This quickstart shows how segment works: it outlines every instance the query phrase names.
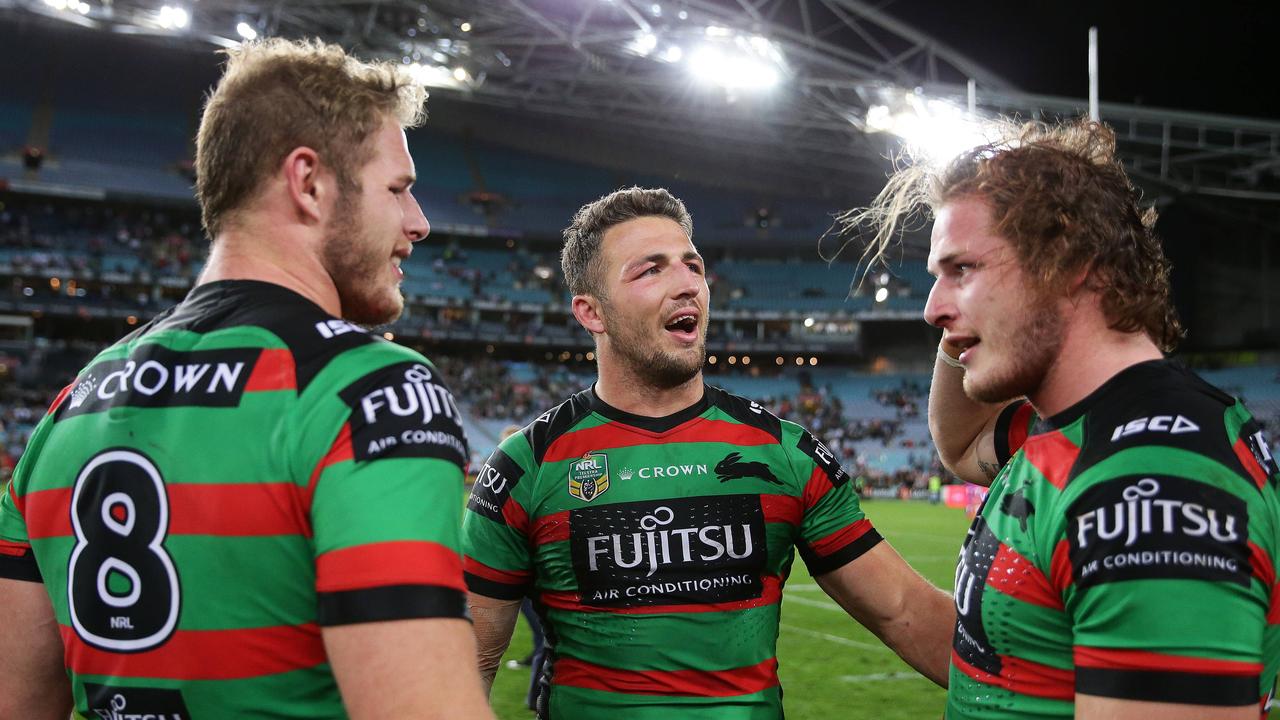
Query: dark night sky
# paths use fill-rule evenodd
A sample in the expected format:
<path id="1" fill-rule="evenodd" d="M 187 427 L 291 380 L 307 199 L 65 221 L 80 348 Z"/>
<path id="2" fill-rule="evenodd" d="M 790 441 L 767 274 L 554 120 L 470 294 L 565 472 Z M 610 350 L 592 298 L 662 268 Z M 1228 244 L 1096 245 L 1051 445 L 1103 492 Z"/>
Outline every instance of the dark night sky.
<path id="1" fill-rule="evenodd" d="M 1099 27 L 1100 65 L 1100 92 L 1101 100 L 1280 120 L 1280 1 L 1160 2 L 1048 2 L 997 0 L 964 3 L 920 0 L 891 0 L 877 6 L 969 56 L 1027 92 L 1087 98 L 1087 30 L 1092 24 Z"/>

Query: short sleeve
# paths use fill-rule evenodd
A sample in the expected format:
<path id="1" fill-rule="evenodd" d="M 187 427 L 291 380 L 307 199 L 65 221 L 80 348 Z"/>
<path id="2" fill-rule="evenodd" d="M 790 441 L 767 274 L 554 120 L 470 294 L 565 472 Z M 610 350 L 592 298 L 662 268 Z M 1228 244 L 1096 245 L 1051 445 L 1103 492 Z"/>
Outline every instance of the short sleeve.
<path id="1" fill-rule="evenodd" d="M 536 473 L 532 470 L 528 443 L 521 432 L 508 437 L 491 455 L 476 476 L 463 521 L 463 541 L 466 582 L 469 590 L 477 594 L 500 599 L 520 599 L 531 590 L 533 542 L 529 510 L 531 490 Z"/>
<path id="2" fill-rule="evenodd" d="M 11 479 L 0 496 L 0 577 L 17 580 L 41 582 L 42 578 L 29 542 L 26 524 L 15 497 L 14 484 Z"/>
<path id="3" fill-rule="evenodd" d="M 863 513 L 849 476 L 829 448 L 808 431 L 800 429 L 796 434 L 784 432 L 783 442 L 791 446 L 787 448 L 803 488 L 802 500 L 803 512 L 797 547 L 810 573 L 815 576 L 824 574 L 847 564 L 875 546 L 882 538 Z"/>
<path id="4" fill-rule="evenodd" d="M 467 450 L 459 414 L 451 393 L 431 365 L 420 359 L 392 363 L 336 388 L 343 422 L 315 468 L 310 516 L 314 536 L 316 580 L 321 626 L 428 617 L 466 617 L 459 533 L 459 515 Z"/>
<path id="5" fill-rule="evenodd" d="M 1076 691 L 1080 693 L 1131 700 L 1221 705 L 1258 704 L 1264 633 L 1274 580 L 1274 499 L 1258 493 L 1251 483 L 1205 457 L 1183 452 L 1179 472 L 1142 472 L 1153 465 L 1113 460 L 1108 479 L 1093 482 L 1066 507 L 1067 522 L 1059 544 L 1065 551 L 1071 583 L 1064 593 L 1065 607 L 1073 623 Z"/>

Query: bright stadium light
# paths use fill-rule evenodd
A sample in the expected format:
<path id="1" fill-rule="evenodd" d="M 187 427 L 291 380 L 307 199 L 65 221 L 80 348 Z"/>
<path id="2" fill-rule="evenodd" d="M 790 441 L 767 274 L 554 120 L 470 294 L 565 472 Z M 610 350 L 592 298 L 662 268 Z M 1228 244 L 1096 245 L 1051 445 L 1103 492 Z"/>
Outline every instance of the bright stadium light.
<path id="1" fill-rule="evenodd" d="M 411 62 L 407 67 L 408 71 L 415 81 L 424 86 L 429 87 L 459 89 L 466 77 L 465 71 L 461 68 L 453 70 L 441 65 L 426 65 Z M 457 71 L 462 71 L 463 80 L 457 79 L 456 75 Z"/>
<path id="2" fill-rule="evenodd" d="M 190 16 L 187 10 L 178 6 L 163 5 L 159 11 L 159 23 L 162 28 L 183 29 L 189 25 L 190 20 Z"/>
<path id="3" fill-rule="evenodd" d="M 628 49 L 642 57 L 646 57 L 651 54 L 658 44 L 658 37 L 651 32 L 642 31 L 638 33 L 634 40 L 627 45 Z"/>
<path id="4" fill-rule="evenodd" d="M 672 45 L 665 50 L 661 57 L 665 61 L 671 63 L 677 63 L 683 58 L 683 51 L 680 46 Z"/>
<path id="5" fill-rule="evenodd" d="M 880 287 L 876 292 L 874 297 L 876 303 L 881 303 L 885 302 L 889 295 L 889 290 L 884 287 Z"/>
<path id="6" fill-rule="evenodd" d="M 781 78 L 777 69 L 763 61 L 741 52 L 726 51 L 720 48 L 704 45 L 692 54 L 689 65 L 695 77 L 704 82 L 722 86 L 727 89 L 762 90 L 775 86 Z"/>
<path id="7" fill-rule="evenodd" d="M 245 41 L 250 41 L 254 40 L 259 36 L 256 30 L 246 22 L 241 21 L 237 24 L 236 29 L 237 34 Z"/>
<path id="8" fill-rule="evenodd" d="M 459 28 L 463 33 L 469 33 L 472 29 L 472 24 L 469 22 L 462 22 Z"/>
<path id="9" fill-rule="evenodd" d="M 866 132 L 886 132 L 900 137 L 912 153 L 934 163 L 945 164 L 962 152 L 990 141 L 985 135 L 982 122 L 957 105 L 939 99 L 929 99 L 915 91 L 896 91 L 888 102 L 874 105 L 868 109 L 865 121 Z"/>

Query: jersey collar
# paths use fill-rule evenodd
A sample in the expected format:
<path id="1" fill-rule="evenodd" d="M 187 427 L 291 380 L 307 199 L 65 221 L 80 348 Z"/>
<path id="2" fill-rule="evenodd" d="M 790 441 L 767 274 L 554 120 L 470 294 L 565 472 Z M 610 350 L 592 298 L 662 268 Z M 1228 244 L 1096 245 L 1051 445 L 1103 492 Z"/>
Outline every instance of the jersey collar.
<path id="1" fill-rule="evenodd" d="M 694 404 L 684 409 L 663 417 L 654 417 L 639 415 L 623 411 L 606 403 L 597 396 L 594 383 L 585 393 L 588 406 L 591 410 L 610 420 L 653 433 L 665 433 L 701 415 L 711 404 L 711 395 L 713 388 L 704 384 L 703 396 Z"/>
<path id="2" fill-rule="evenodd" d="M 1045 422 L 1056 429 L 1061 429 L 1075 422 L 1108 397 L 1127 390 L 1131 391 L 1148 386 L 1151 381 L 1167 376 L 1179 368 L 1178 364 L 1167 358 L 1141 362 L 1124 369 L 1112 377 L 1083 399 L 1055 415 L 1045 418 Z"/>

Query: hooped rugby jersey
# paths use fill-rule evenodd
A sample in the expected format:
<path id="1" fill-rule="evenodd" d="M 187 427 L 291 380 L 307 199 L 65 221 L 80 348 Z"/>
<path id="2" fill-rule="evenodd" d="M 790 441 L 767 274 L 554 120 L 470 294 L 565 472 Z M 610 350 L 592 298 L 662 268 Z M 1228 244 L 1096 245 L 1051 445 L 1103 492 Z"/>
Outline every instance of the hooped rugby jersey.
<path id="1" fill-rule="evenodd" d="M 471 493 L 463 529 L 466 577 L 470 591 L 494 598 L 515 599 L 530 594 L 540 607 L 550 647 L 538 717 L 559 720 L 626 718 L 630 720 L 745 720 L 782 718 L 776 656 L 782 590 L 797 547 L 811 574 L 820 575 L 843 566 L 874 546 L 881 538 L 862 513 L 848 476 L 825 445 L 799 426 L 776 418 L 757 404 L 709 386 L 698 404 L 666 418 L 642 418 L 605 405 L 590 389 L 579 393 L 503 442 L 481 470 Z"/>
<path id="2" fill-rule="evenodd" d="M 996 445 L 1003 466 L 965 540 L 956 574 L 955 597 L 958 612 L 946 714 L 947 720 L 998 720 L 1020 718 L 1072 718 L 1075 693 L 1152 702 L 1255 706 L 1265 715 L 1280 667 L 1280 593 L 1277 589 L 1277 554 L 1280 550 L 1280 476 L 1260 427 L 1242 404 L 1172 361 L 1159 360 L 1128 367 L 1074 407 L 1040 421 L 1026 402 L 1006 407 L 997 425 Z"/>
<path id="3" fill-rule="evenodd" d="M 182 303 L 98 355 L 60 395 L 37 428 L 0 503 L 0 576 L 44 582 L 61 629 L 77 713 L 88 718 L 329 718 L 346 716 L 321 638 L 321 626 L 422 617 L 466 617 L 458 521 L 466 448 L 454 399 L 423 356 L 337 319 L 288 289 L 254 281 L 224 281 L 197 286 Z"/>

